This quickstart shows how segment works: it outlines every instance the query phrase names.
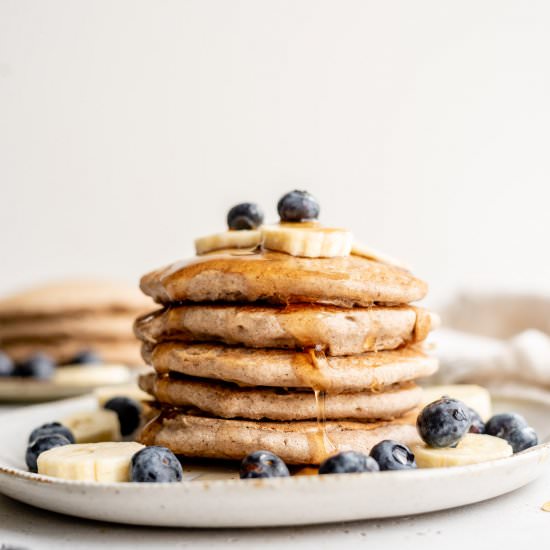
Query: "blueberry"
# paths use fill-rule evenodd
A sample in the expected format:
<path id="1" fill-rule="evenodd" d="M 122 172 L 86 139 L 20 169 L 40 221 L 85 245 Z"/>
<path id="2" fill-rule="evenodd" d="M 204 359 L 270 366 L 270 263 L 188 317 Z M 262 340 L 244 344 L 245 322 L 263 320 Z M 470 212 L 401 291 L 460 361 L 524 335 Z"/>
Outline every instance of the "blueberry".
<path id="1" fill-rule="evenodd" d="M 377 462 L 371 457 L 355 451 L 344 451 L 327 459 L 320 465 L 319 474 L 355 473 L 356 472 L 374 472 L 380 469 Z"/>
<path id="2" fill-rule="evenodd" d="M 14 376 L 26 377 L 30 377 L 38 379 L 48 379 L 53 376 L 55 369 L 55 363 L 50 357 L 42 353 L 37 353 L 26 360 L 18 364 L 15 369 Z"/>
<path id="3" fill-rule="evenodd" d="M 305 191 L 294 190 L 288 193 L 281 198 L 278 203 L 277 208 L 281 221 L 286 222 L 298 222 L 317 219 L 319 215 L 320 209 L 318 202 L 312 195 Z"/>
<path id="4" fill-rule="evenodd" d="M 370 455 L 379 465 L 380 470 L 394 470 L 411 469 L 416 468 L 416 464 L 414 455 L 408 447 L 393 440 L 383 440 L 372 448 Z"/>
<path id="5" fill-rule="evenodd" d="M 83 350 L 72 358 L 69 363 L 72 364 L 99 364 L 103 362 L 101 356 L 96 352 L 92 350 Z"/>
<path id="6" fill-rule="evenodd" d="M 504 439 L 512 446 L 514 453 L 521 451 L 538 444 L 538 437 L 533 428 L 529 427 L 524 417 L 516 413 L 503 413 L 492 416 L 485 426 L 485 433 Z"/>
<path id="7" fill-rule="evenodd" d="M 28 440 L 29 444 L 30 444 L 38 438 L 47 435 L 51 435 L 55 434 L 64 436 L 68 439 L 70 443 L 75 443 L 75 439 L 73 434 L 70 429 L 58 422 L 50 422 L 42 425 L 34 429 L 31 433 Z"/>
<path id="8" fill-rule="evenodd" d="M 485 424 L 479 414 L 472 408 L 468 407 L 468 411 L 470 415 L 471 423 L 470 430 L 469 428 L 469 433 L 481 434 L 485 433 Z"/>
<path id="9" fill-rule="evenodd" d="M 61 446 L 69 445 L 71 443 L 65 436 L 58 434 L 51 434 L 49 435 L 43 435 L 34 440 L 27 448 L 26 455 L 26 461 L 29 471 L 37 473 L 37 460 L 40 454 L 50 449 Z"/>
<path id="10" fill-rule="evenodd" d="M 170 449 L 159 446 L 152 446 L 143 448 L 132 457 L 131 466 L 131 480 L 135 482 L 174 482 L 181 481 L 183 476 L 182 466 L 175 455 Z"/>
<path id="11" fill-rule="evenodd" d="M 280 477 L 285 477 L 289 476 L 289 471 L 284 461 L 274 454 L 268 451 L 260 450 L 252 453 L 245 457 L 241 463 L 240 470 L 240 479 Z"/>
<path id="12" fill-rule="evenodd" d="M 14 375 L 15 366 L 13 360 L 5 353 L 0 351 L 0 377 L 6 377 Z"/>
<path id="13" fill-rule="evenodd" d="M 105 403 L 104 408 L 111 410 L 117 413 L 120 422 L 121 434 L 124 436 L 130 435 L 139 427 L 141 414 L 141 405 L 136 401 L 127 397 L 122 396 L 120 397 L 114 397 L 110 399 Z"/>
<path id="14" fill-rule="evenodd" d="M 229 229 L 238 230 L 245 230 L 254 229 L 262 225 L 264 218 L 264 214 L 257 204 L 253 203 L 240 203 L 229 210 L 227 217 L 227 224 Z"/>
<path id="15" fill-rule="evenodd" d="M 501 413 L 490 418 L 485 427 L 485 433 L 498 437 L 504 438 L 505 434 L 515 429 L 527 428 L 528 424 L 524 417 L 516 413 Z"/>
<path id="16" fill-rule="evenodd" d="M 513 429 L 506 433 L 504 437 L 512 447 L 514 453 L 520 452 L 524 450 L 537 445 L 538 443 L 538 438 L 537 434 L 533 428 L 528 426 L 529 427 L 517 428 Z"/>
<path id="17" fill-rule="evenodd" d="M 426 406 L 421 412 L 417 419 L 417 429 L 422 439 L 431 447 L 449 447 L 457 443 L 469 430 L 471 422 L 469 408 L 462 402 L 448 397 L 444 397 Z"/>

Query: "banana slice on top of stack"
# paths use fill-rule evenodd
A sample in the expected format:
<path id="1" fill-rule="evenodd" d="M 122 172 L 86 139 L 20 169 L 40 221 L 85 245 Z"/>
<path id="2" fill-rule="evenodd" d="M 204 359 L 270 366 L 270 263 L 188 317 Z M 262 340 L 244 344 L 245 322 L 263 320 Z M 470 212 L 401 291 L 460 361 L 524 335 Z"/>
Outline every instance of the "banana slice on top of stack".
<path id="1" fill-rule="evenodd" d="M 407 265 L 400 261 L 369 246 L 355 241 L 352 232 L 346 229 L 340 228 L 325 227 L 314 219 L 296 219 L 296 221 L 286 221 L 270 225 L 263 225 L 263 215 L 259 211 L 253 219 L 240 216 L 235 217 L 231 210 L 228 215 L 229 230 L 201 237 L 195 240 L 195 249 L 198 256 L 224 250 L 249 250 L 260 246 L 265 249 L 305 258 L 329 258 L 353 255 L 360 256 L 381 263 L 409 269 Z M 252 206 L 248 203 L 243 203 L 240 207 L 244 205 Z"/>

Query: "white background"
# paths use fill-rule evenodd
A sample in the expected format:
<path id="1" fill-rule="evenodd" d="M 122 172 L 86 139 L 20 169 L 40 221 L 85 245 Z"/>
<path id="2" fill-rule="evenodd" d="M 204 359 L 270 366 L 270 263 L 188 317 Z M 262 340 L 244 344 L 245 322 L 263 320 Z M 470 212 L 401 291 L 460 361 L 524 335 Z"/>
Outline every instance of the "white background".
<path id="1" fill-rule="evenodd" d="M 47 278 L 76 274 L 114 275 L 136 281 L 141 273 L 192 252 L 192 238 L 223 228 L 227 207 L 242 200 L 258 201 L 273 220 L 278 196 L 294 187 L 307 188 L 319 197 L 324 222 L 349 226 L 363 240 L 411 263 L 439 296 L 456 287 L 550 289 L 549 233 L 550 223 L 550 3 L 546 1 L 378 1 L 264 0 L 112 1 L 0 0 L 0 292 Z"/>

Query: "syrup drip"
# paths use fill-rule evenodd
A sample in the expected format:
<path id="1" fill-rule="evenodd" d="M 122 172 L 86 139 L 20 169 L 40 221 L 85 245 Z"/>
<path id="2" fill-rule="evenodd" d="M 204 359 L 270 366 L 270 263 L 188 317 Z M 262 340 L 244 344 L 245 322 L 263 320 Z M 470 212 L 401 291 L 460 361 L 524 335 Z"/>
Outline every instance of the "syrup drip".
<path id="1" fill-rule="evenodd" d="M 320 457 L 324 458 L 331 454 L 337 449 L 329 438 L 326 427 L 326 392 L 312 385 L 315 398 L 317 417 L 317 433 L 315 439 L 316 451 L 316 455 L 320 455 Z M 318 345 L 316 348 L 309 350 L 309 355 L 312 363 L 318 373 L 321 373 L 322 369 L 321 367 L 330 368 L 324 352 Z"/>
<path id="2" fill-rule="evenodd" d="M 318 474 L 318 468 L 308 467 L 303 467 L 305 468 L 301 468 L 292 475 L 297 476 L 317 476 Z"/>

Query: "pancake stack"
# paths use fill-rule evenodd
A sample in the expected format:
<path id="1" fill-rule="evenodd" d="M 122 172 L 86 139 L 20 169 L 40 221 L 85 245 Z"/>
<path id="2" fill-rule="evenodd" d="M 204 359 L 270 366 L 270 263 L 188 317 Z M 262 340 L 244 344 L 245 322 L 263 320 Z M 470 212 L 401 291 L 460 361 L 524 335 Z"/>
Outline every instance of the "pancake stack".
<path id="1" fill-rule="evenodd" d="M 436 318 L 423 309 L 408 304 L 424 297 L 427 287 L 404 268 L 384 263 L 377 257 L 366 258 L 364 250 L 336 256 L 307 258 L 268 249 L 262 236 L 256 248 L 216 250 L 153 272 L 141 278 L 141 289 L 162 307 L 136 320 L 135 333 L 143 343 L 143 357 L 154 369 L 140 378 L 140 387 L 155 398 L 154 413 L 140 435 L 141 443 L 164 446 L 184 456 L 237 460 L 258 449 L 270 450 L 289 464 L 318 464 L 329 455 L 349 449 L 367 453 L 380 440 L 391 439 L 410 445 L 420 442 L 414 424 L 423 393 L 413 380 L 433 374 L 437 368 L 436 360 L 426 354 L 421 346 Z"/>
<path id="2" fill-rule="evenodd" d="M 132 326 L 136 316 L 150 308 L 151 302 L 131 286 L 114 282 L 90 280 L 71 280 L 52 283 L 25 291 L 0 300 L 0 349 L 17 361 L 23 361 L 38 353 L 45 353 L 58 364 L 73 363 L 81 354 L 91 352 L 103 362 L 136 365 L 142 364 L 138 345 L 132 333 Z"/>

